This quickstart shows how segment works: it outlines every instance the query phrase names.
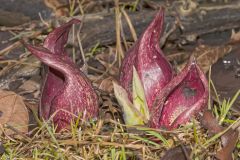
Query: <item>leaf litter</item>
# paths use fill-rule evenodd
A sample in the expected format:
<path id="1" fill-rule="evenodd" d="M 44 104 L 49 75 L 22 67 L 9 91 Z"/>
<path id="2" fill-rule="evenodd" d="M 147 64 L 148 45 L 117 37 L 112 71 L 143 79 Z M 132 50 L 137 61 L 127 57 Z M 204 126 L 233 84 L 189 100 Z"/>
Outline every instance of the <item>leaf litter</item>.
<path id="1" fill-rule="evenodd" d="M 3 134 L 9 135 L 14 134 L 14 131 L 10 130 L 11 129 L 3 130 L 4 126 L 10 126 L 16 128 L 19 132 L 26 133 L 28 132 L 29 116 L 28 110 L 24 102 L 22 97 L 11 91 L 8 91 L 0 90 L 0 118 L 1 130 L 0 134 L 5 133 Z"/>

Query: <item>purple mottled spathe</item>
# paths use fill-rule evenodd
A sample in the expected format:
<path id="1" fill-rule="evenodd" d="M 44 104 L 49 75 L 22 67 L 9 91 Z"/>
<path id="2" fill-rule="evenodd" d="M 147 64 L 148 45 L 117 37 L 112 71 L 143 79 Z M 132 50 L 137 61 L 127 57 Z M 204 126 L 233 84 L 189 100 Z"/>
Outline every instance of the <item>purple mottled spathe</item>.
<path id="1" fill-rule="evenodd" d="M 150 114 L 149 126 L 156 128 L 160 128 L 173 129 L 178 127 L 178 126 L 187 122 L 202 109 L 206 106 L 208 98 L 208 84 L 205 76 L 195 61 L 194 57 L 191 57 L 187 66 L 178 74 L 174 78 L 174 73 L 170 64 L 164 56 L 159 46 L 160 35 L 163 27 L 163 9 L 161 9 L 141 36 L 127 53 L 123 61 L 120 72 L 120 83 L 127 92 L 131 101 L 132 99 L 132 88 L 133 66 L 135 67 L 140 78 L 143 86 Z"/>
<path id="2" fill-rule="evenodd" d="M 61 130 L 68 127 L 74 116 L 81 113 L 84 119 L 93 118 L 97 116 L 98 112 L 98 98 L 90 82 L 85 75 L 84 75 L 67 55 L 64 50 L 64 46 L 67 42 L 68 38 L 68 34 L 70 30 L 72 25 L 81 21 L 74 19 L 67 23 L 57 28 L 48 35 L 44 42 L 43 47 L 37 47 L 29 45 L 26 46 L 28 50 L 42 61 L 46 66 L 46 73 L 44 76 L 44 80 L 43 84 L 39 109 L 39 115 L 47 121 L 54 113 L 53 120 L 54 123 L 57 127 L 57 131 Z"/>
<path id="3" fill-rule="evenodd" d="M 149 109 L 151 110 L 156 94 L 161 91 L 162 88 L 168 83 L 169 83 L 173 76 L 173 72 L 172 68 L 170 64 L 166 59 L 162 51 L 159 46 L 159 42 L 161 33 L 163 28 L 164 14 L 163 9 L 158 12 L 153 20 L 141 36 L 135 43 L 135 44 L 127 53 L 123 61 L 120 71 L 120 82 L 123 87 L 128 92 L 130 100 L 132 99 L 131 95 L 132 89 L 132 85 L 133 67 L 134 65 L 140 78 L 142 82 L 147 102 Z"/>
<path id="4" fill-rule="evenodd" d="M 208 83 L 206 78 L 204 74 L 196 63 L 194 57 L 191 57 L 189 62 L 183 70 L 166 85 L 162 92 L 157 95 L 158 101 L 157 99 L 156 107 L 152 110 L 152 114 L 151 125 L 153 127 L 159 128 L 160 127 L 169 129 L 173 129 L 178 127 L 178 126 L 187 122 L 195 115 L 206 106 L 208 99 Z"/>

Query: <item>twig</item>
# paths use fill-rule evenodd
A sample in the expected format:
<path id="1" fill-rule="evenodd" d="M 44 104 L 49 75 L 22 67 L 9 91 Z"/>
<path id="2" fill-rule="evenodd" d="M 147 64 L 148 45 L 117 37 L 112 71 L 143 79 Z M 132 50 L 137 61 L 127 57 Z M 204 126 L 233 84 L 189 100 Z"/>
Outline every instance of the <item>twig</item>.
<path id="1" fill-rule="evenodd" d="M 117 50 L 116 50 L 117 52 L 119 64 L 120 67 L 121 64 L 121 60 L 124 56 L 121 43 L 121 29 L 120 25 L 121 17 L 121 13 L 119 7 L 119 0 L 115 0 L 115 18 L 116 34 L 116 46 Z"/>
<path id="2" fill-rule="evenodd" d="M 130 18 L 124 9 L 121 9 L 121 11 L 123 14 L 126 20 L 131 32 L 133 40 L 136 41 L 137 39 L 137 35 L 135 30 L 130 19 Z"/>

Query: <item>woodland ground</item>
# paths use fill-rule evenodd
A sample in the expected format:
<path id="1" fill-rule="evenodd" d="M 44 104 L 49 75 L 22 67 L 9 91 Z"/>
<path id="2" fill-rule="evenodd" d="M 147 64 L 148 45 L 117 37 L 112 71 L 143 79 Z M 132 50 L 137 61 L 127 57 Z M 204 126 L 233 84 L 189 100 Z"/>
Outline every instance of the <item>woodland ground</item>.
<path id="1" fill-rule="evenodd" d="M 103 159 L 120 160 L 134 159 L 153 160 L 157 159 L 170 160 L 189 160 L 218 159 L 222 160 L 233 159 L 240 159 L 240 143 L 239 139 L 240 121 L 240 42 L 240 16 L 239 12 L 240 6 L 238 1 L 210 1 L 201 0 L 197 2 L 180 0 L 168 1 L 146 0 L 101 0 L 97 1 L 87 0 L 37 0 L 33 1 L 23 0 L 14 1 L 0 0 L 2 4 L 0 11 L 0 83 L 1 90 L 0 97 L 0 159 Z M 199 65 L 206 74 L 209 80 L 209 87 L 211 91 L 209 95 L 208 111 L 201 113 L 199 117 L 173 131 L 168 131 L 161 129 L 154 129 L 142 126 L 128 126 L 123 123 L 121 108 L 117 103 L 113 93 L 112 80 L 118 80 L 119 66 L 124 55 L 151 20 L 161 6 L 165 6 L 165 28 L 160 44 L 166 56 L 174 66 L 176 70 L 182 69 L 191 54 L 195 55 Z M 74 17 L 81 20 L 81 25 L 73 26 L 66 49 L 69 54 L 78 65 L 82 68 L 93 83 L 99 95 L 101 104 L 99 118 L 98 120 L 85 123 L 79 121 L 72 123 L 70 132 L 56 133 L 51 123 L 40 120 L 37 116 L 40 92 L 42 67 L 41 63 L 25 49 L 20 40 L 24 40 L 31 44 L 41 44 L 48 33 L 55 27 L 68 21 Z M 25 125 L 24 129 L 19 129 L 14 125 L 19 124 Z M 11 95 L 9 99 L 4 99 L 6 94 Z M 7 104 L 12 107 L 6 108 Z M 11 99 L 15 100 L 13 105 Z M 26 107 L 27 111 L 22 108 Z"/>

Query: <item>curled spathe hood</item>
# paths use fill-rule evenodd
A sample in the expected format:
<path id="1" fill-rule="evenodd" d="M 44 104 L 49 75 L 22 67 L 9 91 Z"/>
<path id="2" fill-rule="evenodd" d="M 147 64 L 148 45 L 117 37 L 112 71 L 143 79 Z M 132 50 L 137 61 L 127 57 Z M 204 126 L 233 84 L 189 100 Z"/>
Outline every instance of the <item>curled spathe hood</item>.
<path id="1" fill-rule="evenodd" d="M 189 62 L 181 72 L 177 76 L 173 78 L 171 82 L 167 84 L 162 92 L 160 92 L 156 98 L 156 102 L 152 114 L 152 118 L 151 125 L 158 128 L 161 127 L 169 129 L 175 128 L 184 123 L 188 122 L 192 116 L 196 114 L 202 109 L 206 106 L 208 99 L 208 83 L 206 78 L 204 74 L 197 64 L 194 57 L 192 56 L 189 61 Z"/>
<path id="2" fill-rule="evenodd" d="M 40 117 L 45 118 L 43 119 L 48 120 L 52 115 L 54 124 L 58 126 L 58 131 L 67 127 L 71 122 L 74 118 L 74 116 L 81 114 L 83 119 L 93 118 L 97 116 L 98 112 L 98 99 L 97 95 L 94 90 L 92 85 L 88 79 L 83 73 L 73 62 L 65 53 L 64 46 L 67 41 L 69 31 L 73 23 L 79 23 L 79 20 L 74 19 L 60 27 L 56 29 L 48 35 L 44 42 L 43 47 L 37 47 L 29 45 L 26 45 L 27 49 L 46 65 L 47 72 L 44 76 L 44 84 L 43 82 L 39 111 Z"/>

